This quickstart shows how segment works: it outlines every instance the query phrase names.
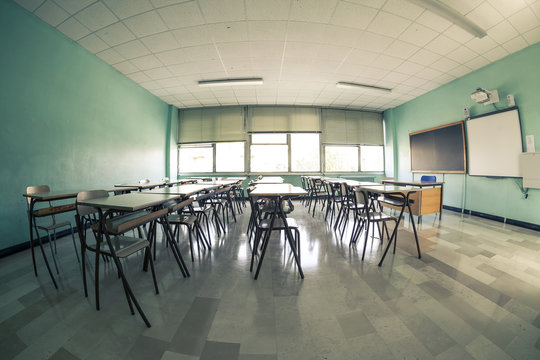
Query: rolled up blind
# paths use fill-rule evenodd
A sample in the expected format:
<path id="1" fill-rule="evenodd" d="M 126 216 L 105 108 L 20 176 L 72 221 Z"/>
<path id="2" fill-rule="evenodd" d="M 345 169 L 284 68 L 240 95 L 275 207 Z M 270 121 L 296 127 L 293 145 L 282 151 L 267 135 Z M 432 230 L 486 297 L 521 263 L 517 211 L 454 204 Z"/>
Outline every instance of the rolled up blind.
<path id="1" fill-rule="evenodd" d="M 320 108 L 295 107 L 259 106 L 248 108 L 248 132 L 321 132 L 320 113 Z"/>
<path id="2" fill-rule="evenodd" d="M 221 108 L 201 108 L 180 110 L 179 115 L 178 138 L 180 143 L 214 142 L 231 141 L 241 141 L 245 140 L 246 134 L 244 124 L 244 112 L 243 107 L 225 107 Z"/>
<path id="3" fill-rule="evenodd" d="M 329 144 L 353 144 L 376 145 L 383 145 L 384 143 L 382 114 L 378 113 L 361 111 L 347 110 L 322 109 L 323 135 L 322 142 Z"/>

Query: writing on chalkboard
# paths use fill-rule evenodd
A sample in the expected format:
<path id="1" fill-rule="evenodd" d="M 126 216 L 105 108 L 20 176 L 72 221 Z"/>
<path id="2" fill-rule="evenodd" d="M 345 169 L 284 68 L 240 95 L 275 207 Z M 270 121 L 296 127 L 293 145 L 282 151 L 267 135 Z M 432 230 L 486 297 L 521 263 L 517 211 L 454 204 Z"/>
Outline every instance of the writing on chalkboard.
<path id="1" fill-rule="evenodd" d="M 440 173 L 466 173 L 466 158 L 463 121 L 453 123 L 444 125 L 416 132 L 410 133 L 410 144 L 411 172 Z"/>

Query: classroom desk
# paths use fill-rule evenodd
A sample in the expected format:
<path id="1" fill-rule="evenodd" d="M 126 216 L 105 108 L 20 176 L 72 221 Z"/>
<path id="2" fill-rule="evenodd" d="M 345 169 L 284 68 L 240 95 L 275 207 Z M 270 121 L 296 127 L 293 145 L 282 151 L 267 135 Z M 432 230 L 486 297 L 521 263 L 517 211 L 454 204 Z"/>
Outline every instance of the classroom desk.
<path id="1" fill-rule="evenodd" d="M 419 216 L 420 223 L 422 215 L 425 215 L 439 212 L 439 221 L 442 217 L 443 195 L 443 188 L 444 182 L 431 182 L 409 181 L 387 180 L 382 180 L 383 183 L 401 186 L 410 186 L 422 189 L 423 190 L 411 196 L 412 204 L 411 209 L 413 215 Z M 387 205 L 383 204 L 384 206 L 393 207 Z"/>
<path id="2" fill-rule="evenodd" d="M 253 181 L 252 184 L 280 184 L 284 182 L 284 180 L 282 177 L 276 176 L 269 176 Z"/>
<path id="3" fill-rule="evenodd" d="M 108 231 L 107 220 L 113 212 L 133 212 L 151 208 L 153 210 L 137 219 L 129 221 L 134 224 L 126 224 L 126 231 L 131 229 L 131 227 L 142 225 L 142 222 L 155 222 L 159 217 L 164 219 L 166 239 L 171 248 L 179 266 L 183 274 L 189 276 L 189 273 L 173 238 L 167 219 L 167 213 L 166 209 L 161 209 L 162 205 L 171 200 L 179 200 L 181 195 L 160 194 L 131 193 L 119 195 L 85 200 L 79 202 L 80 205 L 89 206 L 97 209 L 99 216 L 99 231 L 100 235 L 97 240 L 96 248 L 100 249 L 100 244 L 104 235 L 114 262 L 116 266 L 118 273 L 122 280 L 128 299 L 128 303 L 132 301 L 146 325 L 151 326 L 136 298 L 123 271 L 121 264 L 112 245 L 110 236 Z M 96 257 L 99 257 L 99 252 L 96 252 Z M 152 231 L 149 231 L 150 238 Z"/>
<path id="4" fill-rule="evenodd" d="M 198 193 L 204 191 L 217 189 L 222 186 L 218 184 L 204 183 L 197 183 L 193 184 L 187 184 L 175 186 L 170 187 L 158 188 L 143 192 L 140 194 L 157 194 L 174 195 L 178 195 L 183 197 L 187 197 Z"/>
<path id="5" fill-rule="evenodd" d="M 43 208 L 42 209 L 34 210 L 36 203 L 41 202 L 50 202 L 60 200 L 75 199 L 79 191 L 77 190 L 72 190 L 70 191 L 53 191 L 45 193 L 28 194 L 24 192 L 23 196 L 30 199 L 28 214 L 29 228 L 29 237 L 30 241 L 32 258 L 35 276 L 38 276 L 34 248 L 34 229 L 45 264 L 55 288 L 59 288 L 52 272 L 46 255 L 43 246 L 37 227 L 36 218 L 49 216 L 63 213 L 75 210 L 76 206 L 74 203 Z"/>
<path id="6" fill-rule="evenodd" d="M 270 222 L 269 231 L 267 231 L 263 240 L 263 246 L 254 279 L 257 279 L 261 268 L 270 237 L 276 218 L 279 217 L 283 222 L 285 229 L 286 238 L 293 253 L 301 278 L 304 279 L 304 274 L 301 266 L 299 254 L 297 251 L 293 235 L 287 225 L 286 216 L 283 211 L 282 204 L 283 200 L 296 196 L 306 195 L 307 193 L 304 189 L 288 184 L 262 184 L 256 186 L 254 190 L 250 192 L 250 197 L 259 197 L 272 198 L 276 200 L 276 204 Z M 254 254 L 258 245 L 254 243 L 253 247 L 252 264 L 253 262 Z"/>
<path id="7" fill-rule="evenodd" d="M 391 195 L 402 198 L 402 203 L 400 209 L 400 213 L 395 227 L 385 250 L 378 265 L 381 266 L 388 251 L 392 243 L 396 241 L 398 228 L 402 218 L 403 218 L 403 214 L 406 209 L 411 213 L 410 200 L 411 195 L 417 192 L 418 190 L 414 188 L 394 185 L 384 185 L 382 186 L 360 186 L 355 188 L 355 191 L 365 191 L 371 194 L 388 196 Z M 411 222 L 415 238 L 418 253 L 418 257 L 420 260 L 421 255 L 415 223 L 414 222 L 414 218 L 411 217 Z M 394 247 L 394 253 L 395 251 L 395 245 Z"/>

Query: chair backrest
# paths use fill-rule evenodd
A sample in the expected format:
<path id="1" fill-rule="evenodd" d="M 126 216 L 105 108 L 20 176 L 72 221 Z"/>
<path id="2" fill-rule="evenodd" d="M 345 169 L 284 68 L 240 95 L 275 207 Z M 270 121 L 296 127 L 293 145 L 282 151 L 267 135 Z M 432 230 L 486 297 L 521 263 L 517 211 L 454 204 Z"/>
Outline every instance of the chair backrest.
<path id="1" fill-rule="evenodd" d="M 97 212 L 97 209 L 91 206 L 79 205 L 79 201 L 92 199 L 97 198 L 108 197 L 109 195 L 106 190 L 92 190 L 90 191 L 83 191 L 78 193 L 76 198 L 77 202 L 77 208 L 76 206 L 77 215 L 83 217 L 87 215 L 93 214 Z"/>
<path id="2" fill-rule="evenodd" d="M 436 176 L 424 175 L 421 178 L 421 182 L 436 182 Z"/>
<path id="3" fill-rule="evenodd" d="M 29 194 L 34 194 L 45 193 L 50 192 L 50 189 L 48 185 L 41 185 L 37 186 L 28 186 L 26 189 L 26 193 Z M 31 199 L 32 198 L 27 198 L 27 204 L 30 205 Z"/>

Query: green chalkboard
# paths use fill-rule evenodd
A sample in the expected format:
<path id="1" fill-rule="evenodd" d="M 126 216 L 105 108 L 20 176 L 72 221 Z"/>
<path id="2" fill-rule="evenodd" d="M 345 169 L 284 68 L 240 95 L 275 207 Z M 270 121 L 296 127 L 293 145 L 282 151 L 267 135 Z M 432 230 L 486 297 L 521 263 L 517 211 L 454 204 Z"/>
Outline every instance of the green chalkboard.
<path id="1" fill-rule="evenodd" d="M 466 158 L 463 121 L 456 122 L 416 132 L 410 133 L 410 142 L 411 172 L 438 173 L 466 173 Z"/>

